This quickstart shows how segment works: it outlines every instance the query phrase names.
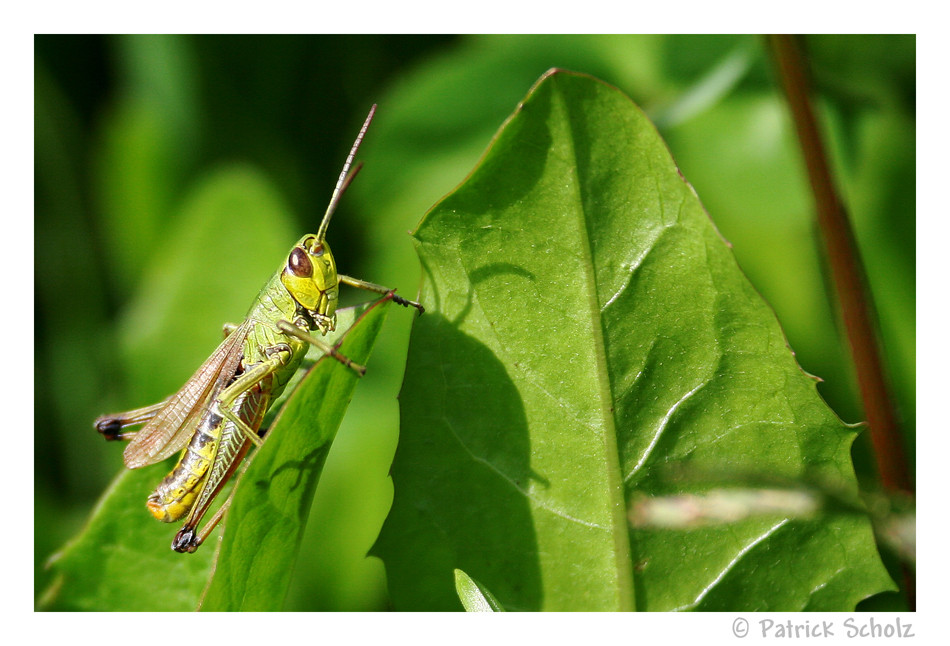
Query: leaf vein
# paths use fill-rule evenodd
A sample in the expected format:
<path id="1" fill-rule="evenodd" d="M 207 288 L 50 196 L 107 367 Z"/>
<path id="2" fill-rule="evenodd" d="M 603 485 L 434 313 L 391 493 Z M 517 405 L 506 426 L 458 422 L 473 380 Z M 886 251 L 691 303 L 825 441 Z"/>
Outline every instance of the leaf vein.
<path id="1" fill-rule="evenodd" d="M 460 446 L 470 457 L 474 461 L 486 467 L 495 473 L 507 483 L 536 506 L 557 516 L 588 527 L 603 530 L 609 529 L 596 523 L 577 518 L 565 512 L 551 506 L 523 488 L 513 479 L 488 460 L 475 454 L 462 439 L 449 419 L 442 417 L 444 423 Z"/>
<path id="2" fill-rule="evenodd" d="M 787 518 L 778 522 L 761 535 L 757 537 L 739 551 L 736 555 L 699 594 L 691 603 L 672 609 L 676 611 L 689 610 L 695 608 L 708 594 L 738 563 L 743 558 L 757 546 L 789 522 Z"/>
<path id="3" fill-rule="evenodd" d="M 675 413 L 682 404 L 704 387 L 710 383 L 709 379 L 704 379 L 702 382 L 686 393 L 675 403 L 670 408 L 660 421 L 649 444 L 638 462 L 624 478 L 624 483 L 627 484 L 643 466 L 652 454 L 661 437 L 669 425 L 669 423 Z"/>

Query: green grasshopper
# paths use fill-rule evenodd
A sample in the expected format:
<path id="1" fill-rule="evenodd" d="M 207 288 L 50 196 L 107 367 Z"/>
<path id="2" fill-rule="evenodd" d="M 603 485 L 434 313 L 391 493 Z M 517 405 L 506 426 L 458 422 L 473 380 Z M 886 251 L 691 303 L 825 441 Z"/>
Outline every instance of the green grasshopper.
<path id="1" fill-rule="evenodd" d="M 344 191 L 360 169 L 359 164 L 349 173 L 354 158 L 377 108 L 373 105 L 349 153 L 317 233 L 304 236 L 290 251 L 284 265 L 274 274 L 255 299 L 243 323 L 224 326 L 225 340 L 176 394 L 159 403 L 132 411 L 99 417 L 94 426 L 107 440 L 131 440 L 124 452 L 124 463 L 130 470 L 156 463 L 185 448 L 177 464 L 148 498 L 147 509 L 162 522 L 176 522 L 185 516 L 185 523 L 172 542 L 172 549 L 178 552 L 194 552 L 212 532 L 230 504 L 230 497 L 198 533 L 198 524 L 251 447 L 262 443 L 260 428 L 265 414 L 300 366 L 311 344 L 362 376 L 366 368 L 351 361 L 332 346 L 309 333 L 316 330 L 325 335 L 334 330 L 340 283 L 370 291 L 425 312 L 422 305 L 395 295 L 394 290 L 337 273 L 336 263 L 325 239 L 326 229 Z M 144 423 L 138 432 L 129 432 L 122 429 Z"/>

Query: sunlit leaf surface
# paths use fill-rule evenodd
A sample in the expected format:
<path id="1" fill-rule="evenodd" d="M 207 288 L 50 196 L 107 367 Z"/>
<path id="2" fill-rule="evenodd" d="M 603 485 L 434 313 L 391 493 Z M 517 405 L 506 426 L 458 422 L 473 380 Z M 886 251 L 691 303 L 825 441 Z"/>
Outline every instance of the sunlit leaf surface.
<path id="1" fill-rule="evenodd" d="M 848 610 L 860 599 L 893 586 L 880 563 L 867 520 L 859 517 L 802 519 L 763 518 L 697 531 L 628 530 L 626 511 L 632 493 L 671 493 L 688 487 L 676 473 L 765 474 L 790 478 L 816 474 L 854 488 L 849 448 L 856 432 L 842 424 L 817 395 L 814 380 L 800 371 L 773 313 L 746 279 L 651 124 L 629 99 L 612 87 L 585 76 L 555 72 L 544 77 L 512 115 L 468 180 L 431 210 L 416 233 L 424 275 L 422 299 L 430 310 L 413 327 L 407 372 L 401 395 L 401 434 L 393 469 L 395 503 L 374 551 L 386 562 L 391 596 L 396 609 L 462 609 L 453 585 L 456 567 L 481 583 L 509 610 Z"/>

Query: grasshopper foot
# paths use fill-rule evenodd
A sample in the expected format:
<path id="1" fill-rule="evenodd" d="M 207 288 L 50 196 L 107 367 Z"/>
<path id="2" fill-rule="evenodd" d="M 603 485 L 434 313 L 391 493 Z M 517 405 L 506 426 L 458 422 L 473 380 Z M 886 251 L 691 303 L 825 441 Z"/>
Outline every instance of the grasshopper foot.
<path id="1" fill-rule="evenodd" d="M 408 300 L 392 292 L 392 300 L 396 303 L 405 307 L 415 307 L 422 315 L 425 311 L 424 307 L 420 303 Z"/>
<path id="2" fill-rule="evenodd" d="M 194 553 L 200 544 L 193 529 L 186 529 L 182 528 L 176 535 L 172 542 L 171 549 L 180 553 Z"/>

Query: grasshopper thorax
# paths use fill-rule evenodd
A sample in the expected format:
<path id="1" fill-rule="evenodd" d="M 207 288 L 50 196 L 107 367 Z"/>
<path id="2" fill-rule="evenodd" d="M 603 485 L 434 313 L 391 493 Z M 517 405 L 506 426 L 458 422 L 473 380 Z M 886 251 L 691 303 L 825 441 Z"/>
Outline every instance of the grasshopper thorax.
<path id="1" fill-rule="evenodd" d="M 338 297 L 339 283 L 335 261 L 327 243 L 310 233 L 301 239 L 293 248 L 288 255 L 285 267 L 281 275 L 281 282 L 295 301 L 312 315 L 331 317 L 335 311 Z"/>

